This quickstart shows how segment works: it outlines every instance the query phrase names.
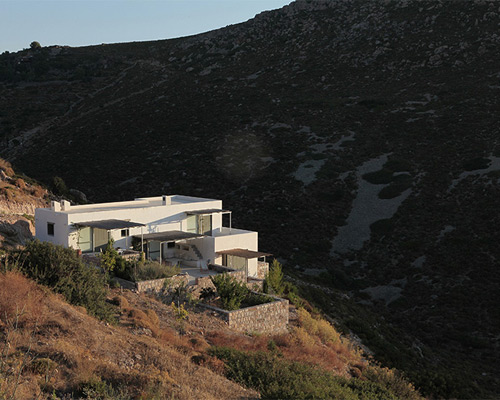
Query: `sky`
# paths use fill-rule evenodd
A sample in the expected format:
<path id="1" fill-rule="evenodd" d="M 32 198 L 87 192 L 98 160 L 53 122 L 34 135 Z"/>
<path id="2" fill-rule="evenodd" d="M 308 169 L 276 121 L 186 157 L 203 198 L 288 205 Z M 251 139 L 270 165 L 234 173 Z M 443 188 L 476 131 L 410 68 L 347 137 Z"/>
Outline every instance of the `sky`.
<path id="1" fill-rule="evenodd" d="M 42 46 L 59 45 L 80 46 L 97 44 L 167 39 L 200 33 L 248 20 L 264 10 L 278 9 L 289 3 L 293 0 L 104 0 L 0 0 L 0 53 L 7 51 L 12 52 L 28 48 L 31 42 L 38 41 Z"/>

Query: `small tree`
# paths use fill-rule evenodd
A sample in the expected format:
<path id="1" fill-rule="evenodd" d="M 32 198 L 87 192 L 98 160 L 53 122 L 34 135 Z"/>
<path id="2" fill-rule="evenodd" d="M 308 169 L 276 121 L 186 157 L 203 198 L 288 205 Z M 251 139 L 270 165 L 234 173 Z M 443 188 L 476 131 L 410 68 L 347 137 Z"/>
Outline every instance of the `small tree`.
<path id="1" fill-rule="evenodd" d="M 278 295 L 282 295 L 284 290 L 283 278 L 282 265 L 274 258 L 273 262 L 265 279 L 264 286 L 267 287 L 267 291 L 271 291 Z"/>
<path id="2" fill-rule="evenodd" d="M 229 311 L 239 309 L 242 302 L 245 298 L 249 292 L 249 289 L 244 285 L 240 283 L 233 277 L 224 272 L 223 274 L 212 276 L 211 280 L 216 288 L 217 292 L 220 297 L 221 303 L 223 308 Z"/>
<path id="3" fill-rule="evenodd" d="M 56 195 L 64 196 L 68 195 L 69 191 L 64 181 L 61 177 L 57 176 L 53 178 L 53 189 Z"/>
<path id="4" fill-rule="evenodd" d="M 30 48 L 33 49 L 38 49 L 42 47 L 41 45 L 38 41 L 34 41 L 30 43 Z"/>
<path id="5" fill-rule="evenodd" d="M 114 247 L 114 241 L 113 239 L 109 239 L 105 251 L 101 254 L 100 259 L 101 257 L 101 267 L 108 273 L 112 271 L 116 265 L 116 260 L 118 256 L 118 253 Z"/>

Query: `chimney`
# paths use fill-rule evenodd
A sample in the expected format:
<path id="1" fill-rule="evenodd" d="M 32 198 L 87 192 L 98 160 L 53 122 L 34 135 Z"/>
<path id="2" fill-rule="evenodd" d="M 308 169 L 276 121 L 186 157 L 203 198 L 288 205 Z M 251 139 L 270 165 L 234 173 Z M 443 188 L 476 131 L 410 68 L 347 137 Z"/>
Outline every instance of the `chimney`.
<path id="1" fill-rule="evenodd" d="M 171 205 L 171 196 L 163 195 L 162 198 L 162 205 Z"/>
<path id="2" fill-rule="evenodd" d="M 61 210 L 64 211 L 70 211 L 68 210 L 72 207 L 71 206 L 70 202 L 66 200 L 62 200 L 61 205 Z"/>
<path id="3" fill-rule="evenodd" d="M 52 201 L 51 203 L 51 207 L 52 211 L 57 211 L 55 212 L 61 211 L 61 204 L 57 201 Z"/>

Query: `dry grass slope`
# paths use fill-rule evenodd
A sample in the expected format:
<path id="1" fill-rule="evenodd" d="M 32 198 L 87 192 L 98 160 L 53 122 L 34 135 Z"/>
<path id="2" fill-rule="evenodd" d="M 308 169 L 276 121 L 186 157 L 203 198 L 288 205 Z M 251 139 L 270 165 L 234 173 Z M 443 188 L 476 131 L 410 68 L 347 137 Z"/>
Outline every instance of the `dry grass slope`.
<path id="1" fill-rule="evenodd" d="M 9 398 L 15 389 L 14 399 L 48 398 L 53 391 L 59 394 L 77 393 L 88 382 L 104 380 L 116 387 L 126 387 L 132 398 L 220 399 L 225 398 L 257 398 L 257 393 L 243 388 L 208 369 L 191 363 L 189 350 L 180 351 L 171 340 L 177 336 L 171 331 L 157 331 L 154 338 L 143 327 L 158 329 L 159 321 L 151 311 L 147 313 L 133 308 L 128 309 L 127 317 L 134 326 L 130 328 L 123 326 L 111 326 L 87 315 L 84 309 L 70 306 L 59 297 L 15 272 L 0 273 L 0 309 L 1 363 L 0 398 Z M 38 367 L 45 364 L 51 366 L 45 369 Z"/>

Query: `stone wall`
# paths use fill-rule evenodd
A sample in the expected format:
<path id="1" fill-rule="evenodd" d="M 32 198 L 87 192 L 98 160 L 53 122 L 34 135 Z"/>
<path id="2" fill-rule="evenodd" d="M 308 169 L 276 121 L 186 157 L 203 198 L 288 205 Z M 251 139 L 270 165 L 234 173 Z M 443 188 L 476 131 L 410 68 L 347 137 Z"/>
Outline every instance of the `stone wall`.
<path id="1" fill-rule="evenodd" d="M 265 278 L 269 271 L 269 263 L 260 261 L 258 261 L 257 266 L 257 278 L 260 279 L 265 279 Z"/>
<path id="2" fill-rule="evenodd" d="M 248 277 L 247 288 L 248 286 L 251 290 L 258 291 L 262 291 L 263 289 L 264 280 L 263 279 L 249 278 Z"/>
<path id="3" fill-rule="evenodd" d="M 189 279 L 187 275 L 177 275 L 171 278 L 167 278 L 152 280 L 136 282 L 135 287 L 138 293 L 147 292 L 160 292 L 165 286 L 165 281 L 168 281 L 167 285 L 171 287 L 175 287 L 183 284 L 187 285 Z"/>
<path id="4" fill-rule="evenodd" d="M 228 324 L 229 328 L 241 332 L 249 332 L 271 334 L 283 333 L 287 331 L 287 327 L 289 320 L 288 300 L 275 297 L 277 301 L 232 311 L 228 311 L 215 307 L 203 304 L 200 305 L 216 312 L 217 317 Z"/>

